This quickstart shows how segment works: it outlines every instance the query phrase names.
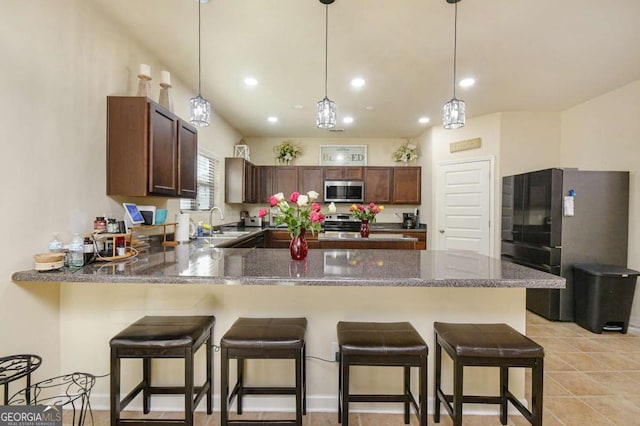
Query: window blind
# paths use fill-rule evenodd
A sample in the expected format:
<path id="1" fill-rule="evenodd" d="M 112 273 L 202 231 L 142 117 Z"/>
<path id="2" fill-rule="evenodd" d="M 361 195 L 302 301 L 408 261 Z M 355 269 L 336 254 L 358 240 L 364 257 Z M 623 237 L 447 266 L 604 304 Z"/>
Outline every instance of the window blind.
<path id="1" fill-rule="evenodd" d="M 215 198 L 219 189 L 219 181 L 220 161 L 218 157 L 213 154 L 202 149 L 199 149 L 197 159 L 197 195 L 195 199 L 180 199 L 180 210 L 187 211 L 210 210 L 215 204 Z"/>

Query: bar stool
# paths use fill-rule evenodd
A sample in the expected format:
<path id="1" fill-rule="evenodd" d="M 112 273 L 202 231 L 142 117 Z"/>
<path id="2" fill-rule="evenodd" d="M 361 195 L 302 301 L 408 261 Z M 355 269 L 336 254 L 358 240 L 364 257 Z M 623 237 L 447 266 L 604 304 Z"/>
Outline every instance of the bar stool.
<path id="1" fill-rule="evenodd" d="M 40 356 L 32 354 L 19 354 L 0 357 L 0 384 L 4 389 L 4 405 L 8 405 L 9 401 L 9 383 L 24 377 L 26 381 L 25 403 L 30 404 L 31 375 L 36 369 L 40 367 L 42 360 Z"/>
<path id="2" fill-rule="evenodd" d="M 212 414 L 212 391 L 213 385 L 212 376 L 213 366 L 212 355 L 214 316 L 145 316 L 126 328 L 110 340 L 111 351 L 110 398 L 111 426 L 117 426 L 123 423 L 131 423 L 151 425 L 182 424 L 192 426 L 195 409 L 205 394 L 207 398 L 207 413 Z M 120 419 L 120 413 L 141 391 L 143 395 L 143 412 L 147 415 L 150 411 L 150 398 L 152 394 L 184 394 L 184 419 L 174 421 L 147 419 Z M 184 386 L 177 387 L 153 386 L 151 382 L 151 362 L 152 358 L 183 358 L 185 366 L 184 377 Z M 120 378 L 121 358 L 141 358 L 143 362 L 143 379 L 124 399 L 120 400 L 121 383 Z M 203 344 L 206 348 L 206 380 L 202 386 L 194 387 L 194 354 Z"/>
<path id="3" fill-rule="evenodd" d="M 512 403 L 533 426 L 541 426 L 543 411 L 543 366 L 544 348 L 506 324 L 459 324 L 434 322 L 435 340 L 435 401 L 434 420 L 437 424 L 440 419 L 440 403 L 444 404 L 455 426 L 462 426 L 462 404 L 467 403 L 499 404 L 501 408 L 501 423 L 506 426 L 508 401 Z M 463 395 L 463 370 L 465 366 L 500 367 L 500 396 L 473 396 Z M 531 411 L 527 410 L 524 406 L 508 389 L 508 374 L 511 367 L 532 368 L 532 392 Z M 441 353 L 442 347 L 453 361 L 453 395 L 444 394 L 441 388 Z"/>
<path id="4" fill-rule="evenodd" d="M 24 405 L 54 406 L 71 413 L 71 419 L 64 418 L 68 415 L 60 413 L 62 422 L 66 425 L 71 420 L 71 425 L 82 426 L 86 423 L 88 414 L 93 422 L 90 403 L 90 394 L 95 383 L 96 377 L 89 373 L 75 372 L 73 373 L 46 379 L 37 383 L 32 384 L 13 395 L 6 405 Z"/>
<path id="5" fill-rule="evenodd" d="M 408 322 L 385 323 L 365 322 L 338 322 L 337 331 L 340 354 L 339 383 L 338 420 L 344 426 L 348 426 L 349 402 L 402 402 L 404 406 L 404 424 L 410 424 L 410 404 L 414 407 L 420 426 L 427 426 L 427 368 L 428 346 L 412 325 Z M 399 366 L 404 368 L 404 390 L 402 394 L 390 395 L 350 394 L 350 366 Z M 419 402 L 416 401 L 411 391 L 410 374 L 411 367 L 419 367 Z"/>
<path id="6" fill-rule="evenodd" d="M 221 426 L 256 424 L 256 421 L 242 420 L 229 420 L 229 408 L 237 395 L 237 414 L 242 414 L 243 410 L 242 404 L 244 395 L 295 395 L 296 403 L 296 415 L 295 420 L 263 420 L 259 424 L 285 425 L 289 424 L 302 425 L 302 416 L 306 414 L 306 385 L 305 338 L 307 322 L 307 318 L 242 318 L 237 319 L 221 340 Z M 295 359 L 295 387 L 250 387 L 245 385 L 244 363 L 245 359 Z M 233 389 L 229 394 L 229 359 L 236 359 L 237 367 L 236 383 Z"/>

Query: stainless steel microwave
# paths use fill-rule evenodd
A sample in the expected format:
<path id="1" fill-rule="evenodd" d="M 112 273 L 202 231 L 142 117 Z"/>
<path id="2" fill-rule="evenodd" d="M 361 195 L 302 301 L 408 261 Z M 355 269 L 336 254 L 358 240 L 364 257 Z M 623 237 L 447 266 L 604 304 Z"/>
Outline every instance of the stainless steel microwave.
<path id="1" fill-rule="evenodd" d="M 326 180 L 324 183 L 324 202 L 350 202 L 352 203 L 364 201 L 364 181 Z"/>

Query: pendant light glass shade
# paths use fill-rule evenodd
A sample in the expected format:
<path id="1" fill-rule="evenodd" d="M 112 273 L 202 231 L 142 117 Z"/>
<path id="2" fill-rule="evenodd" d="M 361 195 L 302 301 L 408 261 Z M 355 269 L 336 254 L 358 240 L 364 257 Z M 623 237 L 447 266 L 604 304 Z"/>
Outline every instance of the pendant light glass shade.
<path id="1" fill-rule="evenodd" d="M 327 93 L 328 46 L 328 5 L 332 3 L 335 0 L 321 0 L 319 1 L 325 5 L 325 73 L 325 95 L 324 99 L 318 102 L 317 105 L 316 126 L 321 129 L 330 129 L 335 127 L 337 121 L 336 104 L 328 98 Z"/>
<path id="2" fill-rule="evenodd" d="M 204 127 L 209 126 L 210 122 L 211 114 L 211 107 L 209 101 L 208 101 L 199 95 L 197 97 L 191 98 L 189 104 L 190 108 L 190 115 L 189 122 L 193 125 L 200 127 Z"/>
<path id="3" fill-rule="evenodd" d="M 317 110 L 316 127 L 323 129 L 330 129 L 336 127 L 336 107 L 335 103 L 326 97 L 322 101 L 317 102 Z"/>
<path id="4" fill-rule="evenodd" d="M 443 124 L 445 129 L 455 129 L 463 127 L 465 124 L 465 102 L 454 98 L 448 102 L 444 104 Z"/>
<path id="5" fill-rule="evenodd" d="M 201 96 L 201 1 L 198 1 L 198 96 L 190 99 L 189 106 L 189 122 L 193 125 L 199 127 L 204 127 L 209 126 L 211 115 L 211 107 L 209 102 Z"/>
<path id="6" fill-rule="evenodd" d="M 456 76 L 457 54 L 457 3 L 462 0 L 445 0 L 449 3 L 455 3 L 454 34 L 454 55 L 453 78 L 453 98 L 444 105 L 443 112 L 443 127 L 446 129 L 457 129 L 463 127 L 465 124 L 465 102 L 456 98 L 455 90 L 456 86 Z"/>

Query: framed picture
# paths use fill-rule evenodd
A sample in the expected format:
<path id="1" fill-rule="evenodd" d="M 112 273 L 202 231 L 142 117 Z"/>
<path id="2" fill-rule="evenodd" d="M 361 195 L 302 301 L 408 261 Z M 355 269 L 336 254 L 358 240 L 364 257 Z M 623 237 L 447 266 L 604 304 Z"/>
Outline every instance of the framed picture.
<path id="1" fill-rule="evenodd" d="M 320 157 L 319 164 L 323 166 L 367 166 L 367 145 L 320 145 Z"/>

